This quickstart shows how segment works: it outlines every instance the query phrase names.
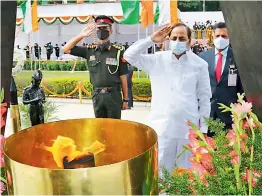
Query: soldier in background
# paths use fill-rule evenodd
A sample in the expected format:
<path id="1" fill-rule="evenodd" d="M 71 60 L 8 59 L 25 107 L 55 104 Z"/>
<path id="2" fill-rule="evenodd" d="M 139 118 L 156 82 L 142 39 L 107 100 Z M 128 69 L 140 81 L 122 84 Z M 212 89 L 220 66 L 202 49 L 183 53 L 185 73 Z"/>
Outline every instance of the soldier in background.
<path id="1" fill-rule="evenodd" d="M 59 46 L 58 45 L 57 43 L 55 47 L 54 46 L 55 52 L 57 59 L 59 58 L 60 50 Z"/>
<path id="2" fill-rule="evenodd" d="M 47 43 L 44 47 L 46 48 L 47 60 L 50 60 L 51 55 L 53 52 L 53 45 L 52 47 L 51 42 Z"/>
<path id="3" fill-rule="evenodd" d="M 127 50 L 129 46 L 127 41 L 123 46 L 124 46 L 125 50 Z"/>
<path id="4" fill-rule="evenodd" d="M 128 72 L 127 76 L 128 92 L 128 109 L 131 109 L 133 106 L 133 98 L 132 85 L 133 69 L 133 68 L 128 62 Z"/>
<path id="5" fill-rule="evenodd" d="M 39 60 L 41 56 L 41 47 L 37 44 L 39 43 L 35 43 L 34 47 L 35 57 Z"/>
<path id="6" fill-rule="evenodd" d="M 24 49 L 26 52 L 26 59 L 29 59 L 30 57 L 30 48 L 28 44 Z"/>

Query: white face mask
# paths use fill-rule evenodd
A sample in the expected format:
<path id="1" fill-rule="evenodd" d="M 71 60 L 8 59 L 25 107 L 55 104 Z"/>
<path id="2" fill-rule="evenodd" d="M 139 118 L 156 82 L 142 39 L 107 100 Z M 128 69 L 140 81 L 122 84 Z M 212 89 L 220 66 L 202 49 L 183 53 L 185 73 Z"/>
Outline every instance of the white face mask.
<path id="1" fill-rule="evenodd" d="M 214 44 L 217 49 L 225 49 L 229 44 L 229 39 L 225 39 L 221 37 L 217 37 L 219 38 L 214 39 Z"/>
<path id="2" fill-rule="evenodd" d="M 179 55 L 186 51 L 187 49 L 187 43 L 186 41 L 180 42 L 182 41 L 176 41 L 170 40 L 170 48 L 174 54 Z"/>

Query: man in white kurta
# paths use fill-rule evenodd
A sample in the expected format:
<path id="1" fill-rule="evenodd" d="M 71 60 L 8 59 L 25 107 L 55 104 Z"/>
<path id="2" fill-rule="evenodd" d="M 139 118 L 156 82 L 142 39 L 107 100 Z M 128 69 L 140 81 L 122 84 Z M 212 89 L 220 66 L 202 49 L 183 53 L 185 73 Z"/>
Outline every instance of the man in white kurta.
<path id="1" fill-rule="evenodd" d="M 210 104 L 211 92 L 208 68 L 208 64 L 189 49 L 191 38 L 191 34 L 190 29 L 183 24 L 179 24 L 176 26 L 168 26 L 161 29 L 148 38 L 139 41 L 130 46 L 124 54 L 124 58 L 131 64 L 148 73 L 151 81 L 152 96 L 151 109 L 149 116 L 149 122 L 151 127 L 156 130 L 158 135 L 159 153 L 159 166 L 164 166 L 170 173 L 174 168 L 176 163 L 177 167 L 186 168 L 190 167 L 189 158 L 191 153 L 188 151 L 176 160 L 177 156 L 183 149 L 183 144 L 189 144 L 188 136 L 190 127 L 186 124 L 188 120 L 193 122 L 197 125 L 200 125 L 200 129 L 203 133 L 207 133 L 207 127 L 204 121 L 204 117 L 209 117 L 210 113 Z M 148 55 L 143 53 L 150 47 L 155 44 L 163 41 L 169 38 L 171 50 Z"/>

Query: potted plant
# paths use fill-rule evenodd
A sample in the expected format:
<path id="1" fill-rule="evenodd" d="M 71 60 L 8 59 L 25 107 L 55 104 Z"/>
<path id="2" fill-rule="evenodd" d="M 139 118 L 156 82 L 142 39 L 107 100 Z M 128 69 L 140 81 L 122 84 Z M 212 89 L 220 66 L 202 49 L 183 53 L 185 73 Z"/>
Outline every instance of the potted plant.
<path id="1" fill-rule="evenodd" d="M 231 112 L 233 121 L 232 129 L 227 132 L 223 130 L 224 124 L 217 120 L 208 119 L 206 120 L 210 130 L 214 131 L 216 136 L 213 138 L 208 137 L 202 133 L 193 123 L 189 122 L 192 128 L 189 135 L 190 144 L 184 146 L 184 151 L 189 150 L 193 153 L 190 159 L 192 167 L 188 169 L 182 168 L 176 168 L 171 175 L 165 170 L 162 178 L 160 181 L 160 189 L 167 194 L 174 195 L 247 195 L 260 195 L 262 192 L 262 126 L 257 117 L 252 111 L 252 104 L 244 101 L 242 95 L 238 95 L 238 102 L 228 107 L 220 103 L 220 108 L 225 112 Z"/>

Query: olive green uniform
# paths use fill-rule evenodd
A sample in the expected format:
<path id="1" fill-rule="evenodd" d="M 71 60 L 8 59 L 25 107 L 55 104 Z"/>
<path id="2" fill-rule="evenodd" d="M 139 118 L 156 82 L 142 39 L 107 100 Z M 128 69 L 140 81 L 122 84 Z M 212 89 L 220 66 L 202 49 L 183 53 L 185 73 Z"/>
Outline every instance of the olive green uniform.
<path id="1" fill-rule="evenodd" d="M 110 118 L 121 119 L 122 100 L 121 89 L 121 81 L 120 76 L 127 74 L 128 72 L 127 64 L 123 57 L 124 48 L 121 46 L 113 45 L 109 42 L 103 46 L 103 48 L 97 45 L 89 45 L 86 47 L 82 47 L 76 46 L 72 48 L 70 54 L 81 57 L 86 58 L 88 63 L 88 68 L 90 75 L 90 80 L 93 86 L 93 94 L 92 98 L 95 116 L 97 118 Z"/>

